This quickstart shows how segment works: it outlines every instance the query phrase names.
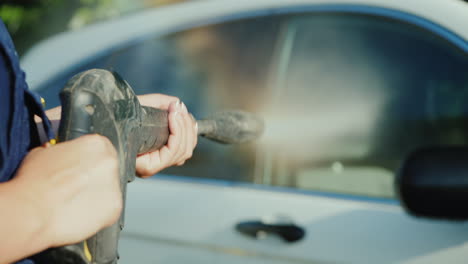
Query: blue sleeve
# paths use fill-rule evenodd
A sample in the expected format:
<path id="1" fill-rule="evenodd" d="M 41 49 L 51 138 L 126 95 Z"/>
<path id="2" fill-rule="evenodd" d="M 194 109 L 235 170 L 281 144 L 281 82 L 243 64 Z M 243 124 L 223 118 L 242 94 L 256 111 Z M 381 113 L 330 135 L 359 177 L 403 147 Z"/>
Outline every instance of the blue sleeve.
<path id="1" fill-rule="evenodd" d="M 25 78 L 25 73 L 21 70 L 17 53 L 9 34 L 3 22 L 0 19 L 0 182 L 7 181 L 13 177 L 22 160 L 31 149 L 39 144 L 37 129 L 34 120 L 34 115 L 40 116 L 43 120 L 44 127 L 49 138 L 53 138 L 53 134 L 50 123 L 43 111 L 39 96 L 29 91 Z"/>
<path id="2" fill-rule="evenodd" d="M 5 53 L 4 49 L 0 48 L 0 182 L 4 181 L 6 177 L 5 173 L 1 172 L 5 170 L 7 160 L 6 160 L 9 147 L 8 142 L 8 132 L 11 128 L 11 115 L 13 104 L 12 92 L 11 83 L 11 72 L 8 64 L 8 60 Z"/>

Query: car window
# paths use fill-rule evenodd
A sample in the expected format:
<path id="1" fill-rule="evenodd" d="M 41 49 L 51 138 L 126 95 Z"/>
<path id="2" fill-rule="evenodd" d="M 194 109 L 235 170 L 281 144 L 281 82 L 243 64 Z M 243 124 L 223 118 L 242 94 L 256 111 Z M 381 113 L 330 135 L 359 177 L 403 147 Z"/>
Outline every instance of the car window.
<path id="1" fill-rule="evenodd" d="M 426 30 L 394 20 L 372 16 L 338 14 L 302 15 L 290 22 L 275 81 L 275 102 L 269 114 L 274 117 L 276 130 L 271 136 L 271 141 L 287 141 L 268 151 L 279 154 L 272 155 L 270 182 L 300 188 L 383 197 L 393 197 L 393 177 L 403 159 L 411 152 L 422 147 L 432 145 L 462 145 L 468 143 L 468 59 L 467 54 Z"/>
<path id="2" fill-rule="evenodd" d="M 393 177 L 402 159 L 410 152 L 422 146 L 467 143 L 468 87 L 468 56 L 443 39 L 426 30 L 394 20 L 373 16 L 338 13 L 283 15 L 262 17 L 194 28 L 167 36 L 149 39 L 99 58 L 49 83 L 40 90 L 51 106 L 58 105 L 58 91 L 73 74 L 89 68 L 103 68 L 117 71 L 140 94 L 152 92 L 166 93 L 180 97 L 198 119 L 218 110 L 235 108 L 253 112 L 265 117 L 266 131 L 261 141 L 237 146 L 220 145 L 201 139 L 192 159 L 183 166 L 166 169 L 166 174 L 212 179 L 222 179 L 322 191 L 380 197 L 393 197 Z"/>
<path id="3" fill-rule="evenodd" d="M 268 94 L 267 87 L 269 69 L 274 51 L 274 44 L 277 40 L 282 17 L 272 19 L 258 18 L 196 28 L 167 36 L 149 39 L 99 58 L 60 77 L 37 89 L 46 100 L 49 107 L 59 105 L 58 93 L 72 75 L 90 68 L 102 68 L 116 71 L 130 84 L 137 94 L 154 93 L 164 93 L 179 97 L 198 120 L 219 110 L 230 109 L 241 109 L 246 111 L 257 112 L 258 107 L 264 103 Z M 250 182 L 254 181 L 255 168 L 255 144 L 245 144 L 237 146 L 222 145 L 201 138 L 192 159 L 183 166 L 170 168 L 162 173 L 206 178 Z"/>

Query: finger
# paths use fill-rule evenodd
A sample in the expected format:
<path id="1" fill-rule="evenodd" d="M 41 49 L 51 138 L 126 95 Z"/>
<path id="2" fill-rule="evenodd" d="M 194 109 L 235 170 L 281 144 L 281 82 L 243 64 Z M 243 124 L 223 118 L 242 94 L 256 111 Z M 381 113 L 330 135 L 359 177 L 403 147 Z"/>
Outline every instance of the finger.
<path id="1" fill-rule="evenodd" d="M 179 164 L 183 161 L 185 161 L 185 151 L 187 147 L 187 140 L 188 136 L 187 133 L 187 129 L 185 120 L 187 116 L 187 114 L 183 112 L 178 117 L 179 127 L 180 131 L 179 135 L 180 139 L 179 147 L 177 152 L 174 157 L 175 158 L 174 162 L 175 164 Z"/>
<path id="2" fill-rule="evenodd" d="M 166 167 L 164 163 L 161 160 L 161 156 L 166 156 L 168 151 L 169 151 L 167 147 L 164 147 L 160 149 L 160 150 L 138 156 L 136 160 L 136 169 L 137 175 L 143 178 L 145 178 L 153 175 L 160 171 Z"/>
<path id="3" fill-rule="evenodd" d="M 136 162 L 136 174 L 141 177 L 145 178 L 150 176 L 152 170 L 150 161 L 151 159 L 150 155 L 155 152 L 151 152 L 153 153 L 146 153 L 137 157 Z"/>
<path id="4" fill-rule="evenodd" d="M 169 107 L 169 126 L 170 134 L 166 145 L 169 151 L 165 152 L 161 157 L 161 161 L 167 166 L 169 166 L 175 163 L 181 150 L 183 137 L 183 130 L 182 125 L 180 120 L 182 115 L 181 110 L 180 102 L 175 102 L 177 103 L 172 103 Z"/>
<path id="5" fill-rule="evenodd" d="M 184 157 L 183 155 L 184 160 L 190 159 L 192 155 L 195 138 L 194 131 L 194 122 L 192 118 L 192 115 L 188 113 L 188 111 L 184 105 L 185 110 L 187 114 L 186 114 L 184 118 L 185 130 L 184 130 L 186 137 L 186 143 L 184 151 Z"/>
<path id="6" fill-rule="evenodd" d="M 198 124 L 194 116 L 189 112 L 189 116 L 191 117 L 191 126 L 189 126 L 193 129 L 191 129 L 192 137 L 192 150 L 196 147 L 198 140 Z"/>
<path id="7" fill-rule="evenodd" d="M 168 112 L 169 130 L 171 135 L 177 135 L 179 131 L 177 129 L 177 125 L 175 117 L 179 114 L 181 113 L 181 104 L 180 102 L 181 101 L 171 102 L 168 108 Z"/>
<path id="8" fill-rule="evenodd" d="M 198 122 L 195 121 L 194 128 L 194 138 L 195 138 L 193 147 L 194 149 L 197 145 L 198 141 Z"/>
<path id="9" fill-rule="evenodd" d="M 192 121 L 191 124 L 192 129 L 191 131 L 193 136 L 192 139 L 193 139 L 192 144 L 192 152 L 195 147 L 196 147 L 198 139 L 198 124 L 195 118 L 192 114 L 189 113 L 190 116 Z"/>
<path id="10" fill-rule="evenodd" d="M 169 108 L 170 104 L 179 101 L 179 98 L 176 97 L 163 94 L 145 94 L 147 95 L 142 95 L 138 96 L 141 105 L 148 106 L 161 109 L 166 110 Z"/>

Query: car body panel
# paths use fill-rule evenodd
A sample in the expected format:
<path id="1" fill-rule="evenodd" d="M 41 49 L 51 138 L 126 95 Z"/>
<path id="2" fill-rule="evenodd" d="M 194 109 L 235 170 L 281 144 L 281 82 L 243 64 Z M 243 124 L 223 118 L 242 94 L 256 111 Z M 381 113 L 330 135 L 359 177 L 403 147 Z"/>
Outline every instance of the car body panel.
<path id="1" fill-rule="evenodd" d="M 186 263 L 201 263 L 205 260 L 221 260 L 218 255 L 221 251 L 230 260 L 225 263 L 235 263 L 239 255 L 249 259 L 260 259 L 258 263 L 268 263 L 268 260 L 286 263 L 465 263 L 468 249 L 468 225 L 464 222 L 446 222 L 415 218 L 407 215 L 399 205 L 395 203 L 343 199 L 328 196 L 300 194 L 278 190 L 273 187 L 268 190 L 243 184 L 222 184 L 218 180 L 211 184 L 182 180 L 173 180 L 173 176 L 161 176 L 153 180 L 138 180 L 129 185 L 126 215 L 126 226 L 122 234 L 122 242 L 120 247 L 123 263 L 130 263 L 141 254 L 145 254 L 143 263 L 183 263 L 183 257 L 177 257 L 173 251 L 179 248 L 179 255 L 185 255 L 185 250 L 194 255 L 200 254 L 206 256 Z M 288 244 L 273 236 L 258 240 L 240 234 L 234 230 L 235 224 L 242 221 L 259 219 L 280 214 L 288 216 L 298 225 L 305 228 L 307 233 L 305 239 L 296 243 Z M 160 243 L 173 248 L 168 251 L 159 248 Z M 143 242 L 145 250 L 138 245 Z M 152 243 L 156 251 L 150 250 Z"/>

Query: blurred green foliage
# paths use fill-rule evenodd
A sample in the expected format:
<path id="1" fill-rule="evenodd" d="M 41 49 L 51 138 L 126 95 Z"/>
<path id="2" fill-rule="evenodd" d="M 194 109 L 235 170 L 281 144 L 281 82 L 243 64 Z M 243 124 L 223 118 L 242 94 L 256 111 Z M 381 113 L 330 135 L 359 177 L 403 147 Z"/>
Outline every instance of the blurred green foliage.
<path id="1" fill-rule="evenodd" d="M 32 3 L 16 2 L 18 3 L 12 2 L 5 4 L 0 4 L 0 16 L 6 25 L 9 30 L 12 35 L 19 30 L 23 26 L 24 26 L 40 22 L 41 17 L 46 13 L 48 7 L 54 7 L 65 1 L 59 0 L 42 0 L 40 1 L 35 1 Z"/>
<path id="2" fill-rule="evenodd" d="M 140 10 L 144 8 L 160 6 L 180 2 L 185 0 L 0 0 L 0 17 L 5 23 L 12 37 L 20 56 L 36 43 L 41 40 L 64 31 L 75 30 L 93 22 L 109 19 Z"/>
<path id="3" fill-rule="evenodd" d="M 0 4 L 0 16 L 6 25 L 14 41 L 20 55 L 37 42 L 52 35 L 69 30 L 76 29 L 93 22 L 119 15 L 119 12 L 115 4 L 116 0 L 31 0 L 27 1 L 11 1 Z"/>

